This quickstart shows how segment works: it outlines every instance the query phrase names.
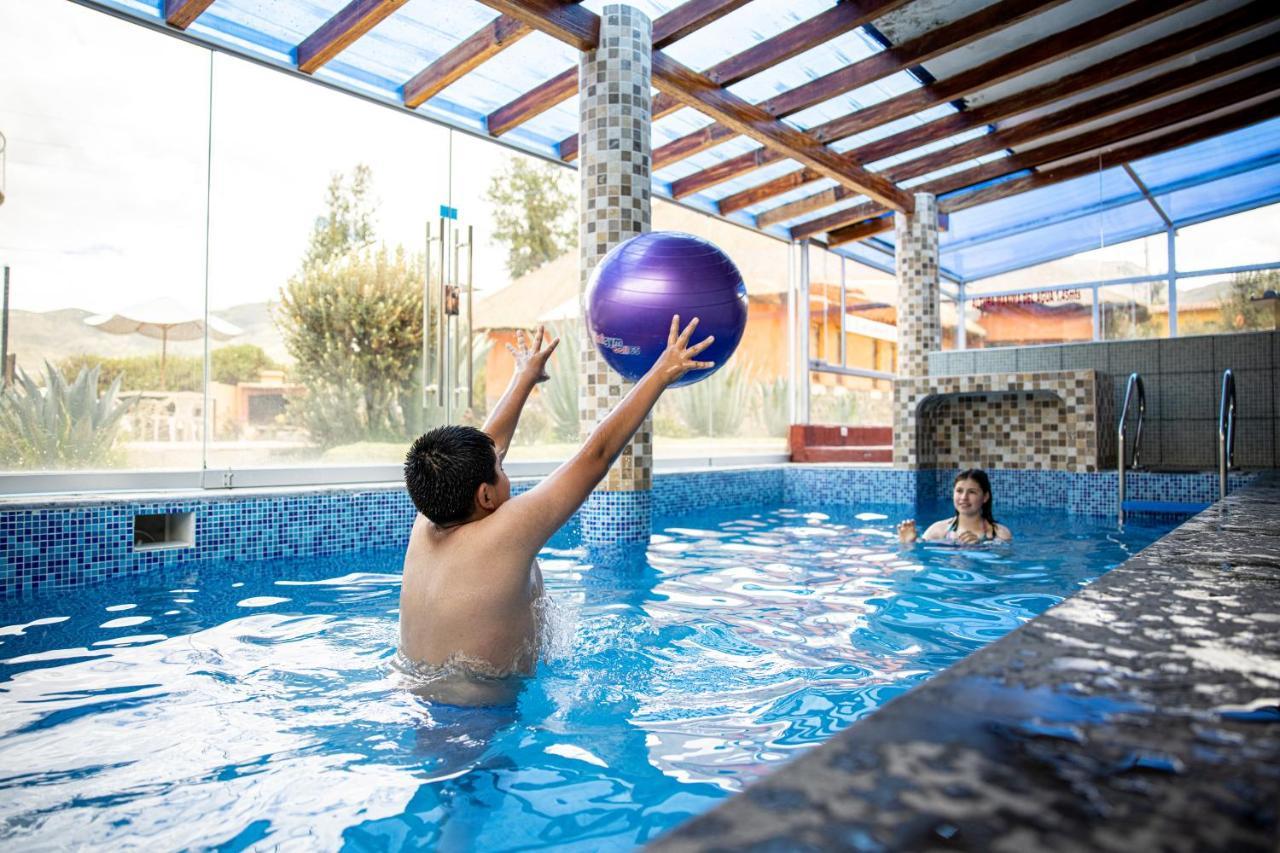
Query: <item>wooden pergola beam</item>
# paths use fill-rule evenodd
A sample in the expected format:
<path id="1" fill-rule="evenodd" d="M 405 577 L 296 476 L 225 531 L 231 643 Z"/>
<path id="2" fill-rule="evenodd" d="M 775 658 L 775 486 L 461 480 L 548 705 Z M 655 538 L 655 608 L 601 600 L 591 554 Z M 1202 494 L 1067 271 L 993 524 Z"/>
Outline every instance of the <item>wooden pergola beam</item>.
<path id="1" fill-rule="evenodd" d="M 910 0 L 845 0 L 839 4 L 784 31 L 723 60 L 702 73 L 722 87 L 728 87 L 865 24 L 905 4 Z M 661 92 L 654 100 L 651 110 L 652 117 L 655 121 L 677 111 L 684 105 L 673 97 Z M 562 159 L 571 160 L 576 156 L 577 140 L 576 135 L 561 140 L 558 147 Z M 737 135 L 726 130 L 729 136 Z"/>
<path id="2" fill-rule="evenodd" d="M 1064 0 L 1003 0 L 984 9 L 851 64 L 763 101 L 758 105 L 777 118 L 785 117 L 842 94 L 870 84 L 1010 26 L 1037 13 L 1061 4 Z M 659 147 L 654 152 L 654 168 L 658 169 L 724 142 L 737 135 L 721 125 L 710 125 Z"/>
<path id="3" fill-rule="evenodd" d="M 1181 101 L 1097 129 L 1091 130 L 928 182 L 912 189 L 917 192 L 927 192 L 940 196 L 961 191 L 965 188 L 1045 165 L 1075 159 L 1135 137 L 1158 132 L 1164 128 L 1194 120 L 1222 109 L 1223 105 L 1266 96 L 1280 88 L 1280 69 L 1272 68 Z M 796 225 L 790 232 L 791 239 L 800 239 L 824 232 L 833 235 L 842 228 L 887 212 L 881 204 L 865 203 Z M 1095 170 L 1098 160 L 1091 158 Z"/>
<path id="4" fill-rule="evenodd" d="M 578 67 L 571 67 L 498 108 L 487 116 L 486 125 L 490 135 L 498 136 L 531 119 L 573 96 L 577 89 Z M 653 45 L 656 50 L 664 47 L 746 4 L 749 0 L 690 0 L 658 18 L 653 24 Z M 577 135 L 560 142 L 562 159 L 571 160 L 577 153 Z"/>
<path id="5" fill-rule="evenodd" d="M 300 71 L 309 74 L 313 73 L 401 7 L 408 0 L 352 0 L 348 4 L 304 40 L 297 48 L 297 64 Z"/>
<path id="6" fill-rule="evenodd" d="M 168 25 L 177 29 L 186 30 L 215 0 L 165 0 L 164 7 L 165 20 Z"/>
<path id="7" fill-rule="evenodd" d="M 1198 63 L 1174 70 L 1118 91 L 1109 93 L 1038 118 L 1029 120 L 945 149 L 920 156 L 896 165 L 884 173 L 891 181 L 901 182 L 997 151 L 1029 143 L 1204 84 L 1280 55 L 1280 41 L 1263 38 Z M 1256 75 L 1242 82 L 1247 88 Z M 1169 107 L 1176 112 L 1180 104 L 1174 104 Z"/>
<path id="8" fill-rule="evenodd" d="M 913 210 L 913 197 L 878 175 L 845 164 L 837 154 L 811 137 L 774 119 L 760 108 L 721 88 L 711 79 L 680 64 L 660 52 L 653 54 L 653 83 L 658 89 L 675 97 L 683 104 L 699 111 L 768 147 L 773 148 L 851 189 L 855 189 L 889 208 L 906 212 Z"/>
<path id="9" fill-rule="evenodd" d="M 403 103 L 410 108 L 416 108 L 465 75 L 533 31 L 527 24 L 504 15 L 500 15 L 441 56 L 407 82 L 403 88 Z"/>
<path id="10" fill-rule="evenodd" d="M 560 0 L 478 0 L 484 5 L 581 50 L 590 50 L 598 45 L 600 21 L 596 14 L 571 2 Z"/>
<path id="11" fill-rule="evenodd" d="M 943 79 L 810 129 L 814 136 L 824 142 L 835 141 L 992 86 L 1101 43 L 1119 37 L 1195 4 L 1199 0 L 1134 0 L 1116 9 L 1063 31 L 1036 41 L 949 78 Z"/>
<path id="12" fill-rule="evenodd" d="M 807 135 L 776 120 L 757 106 L 751 104 L 722 88 L 705 75 L 688 68 L 659 51 L 654 51 L 652 59 L 653 85 L 663 92 L 771 148 L 779 148 L 789 157 L 821 172 L 843 186 L 855 189 L 891 209 L 909 212 L 913 209 L 913 197 L 882 178 L 859 168 L 845 166 L 836 153 Z M 481 0 L 487 5 L 575 46 L 583 45 L 585 33 L 593 33 L 597 42 L 600 22 L 598 16 L 578 6 L 564 5 L 548 0 Z M 553 5 L 554 16 L 544 12 Z"/>
<path id="13" fill-rule="evenodd" d="M 526 92 L 495 110 L 486 117 L 486 126 L 490 135 L 499 136 L 507 132 L 571 97 L 578 89 L 578 68 L 570 67 L 549 80 Z"/>
<path id="14" fill-rule="evenodd" d="M 962 113 L 955 113 L 874 141 L 843 154 L 853 162 L 868 163 L 906 152 L 971 128 L 978 127 L 1005 119 L 1185 55 L 1279 18 L 1280 8 L 1268 0 L 1255 1 L 1206 23 L 1201 23 L 1049 83 L 1026 90 Z M 817 179 L 809 170 L 798 170 L 719 200 L 719 212 L 726 214 L 757 204 Z M 760 227 L 767 227 L 825 207 L 848 196 L 831 188 L 761 213 L 755 223 Z"/>
<path id="15" fill-rule="evenodd" d="M 949 78 L 940 80 L 806 130 L 814 138 L 826 144 L 1005 81 L 1016 76 L 1128 32 L 1194 4 L 1198 0 L 1132 0 L 1134 1 L 1062 32 L 1046 37 Z M 707 188 L 711 176 L 695 173 L 673 183 L 672 194 L 679 198 Z M 726 161 L 738 167 L 729 177 L 736 177 L 759 167 L 742 158 Z M 719 177 L 717 183 L 729 178 Z"/>

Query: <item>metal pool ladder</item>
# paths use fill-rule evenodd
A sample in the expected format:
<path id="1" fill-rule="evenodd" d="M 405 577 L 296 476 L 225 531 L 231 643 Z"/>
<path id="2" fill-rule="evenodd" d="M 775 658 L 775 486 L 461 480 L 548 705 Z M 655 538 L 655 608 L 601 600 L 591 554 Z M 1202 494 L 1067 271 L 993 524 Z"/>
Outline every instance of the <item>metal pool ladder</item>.
<path id="1" fill-rule="evenodd" d="M 1126 488 L 1126 470 L 1130 467 L 1136 470 L 1139 466 L 1142 434 L 1146 407 L 1144 386 L 1139 372 L 1132 372 L 1129 376 L 1117 430 L 1118 454 L 1118 495 L 1117 506 L 1119 523 L 1123 525 L 1125 518 Z M 1136 394 L 1137 424 L 1134 435 L 1132 465 L 1128 465 L 1126 459 L 1126 431 L 1130 407 L 1135 401 L 1135 390 Z"/>
<path id="2" fill-rule="evenodd" d="M 1234 458 L 1235 421 L 1237 414 L 1237 397 L 1234 377 L 1232 369 L 1225 369 L 1222 376 L 1222 381 L 1218 422 L 1218 466 L 1220 485 L 1219 493 L 1220 499 L 1226 497 L 1228 492 L 1228 470 L 1233 466 Z"/>

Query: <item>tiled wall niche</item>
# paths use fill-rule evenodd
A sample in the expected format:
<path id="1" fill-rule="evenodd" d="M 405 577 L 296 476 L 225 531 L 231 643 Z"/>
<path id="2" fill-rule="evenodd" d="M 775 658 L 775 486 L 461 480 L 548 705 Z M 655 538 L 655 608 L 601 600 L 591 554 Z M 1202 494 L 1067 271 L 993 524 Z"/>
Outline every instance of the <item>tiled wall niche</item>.
<path id="1" fill-rule="evenodd" d="M 1129 373 L 1136 371 L 1142 375 L 1147 397 L 1147 419 L 1141 456 L 1145 465 L 1164 470 L 1207 470 L 1216 466 L 1217 422 L 1222 371 L 1230 367 L 1235 375 L 1239 407 L 1236 440 L 1236 465 L 1243 468 L 1272 468 L 1280 461 L 1280 429 L 1275 400 L 1280 397 L 1280 338 L 1274 331 L 1182 337 L 1168 339 L 1106 342 L 979 350 L 934 352 L 929 355 L 930 375 L 943 376 L 1026 371 L 1091 369 L 1111 376 L 1114 416 L 1103 422 L 1107 432 L 1114 432 Z"/>
<path id="2" fill-rule="evenodd" d="M 175 497 L 160 497 L 0 501 L 0 598 L 11 598 L 51 589 L 63 589 L 198 561 L 247 561 L 405 546 L 415 513 L 402 486 L 391 485 L 278 491 L 254 490 Z M 914 507 L 918 501 L 945 500 L 950 491 L 952 470 L 909 470 L 838 465 L 779 465 L 764 467 L 656 474 L 651 498 L 654 517 L 677 515 L 705 508 L 739 506 L 900 504 Z M 1108 515 L 1115 514 L 1116 475 L 1060 471 L 998 470 L 989 472 L 1002 506 L 1051 508 L 1055 510 Z M 1216 494 L 1216 474 L 1137 474 L 1129 477 L 1129 495 L 1132 499 L 1211 502 Z M 195 547 L 157 550 L 134 550 L 133 519 L 138 514 L 187 513 L 195 514 Z M 530 489 L 537 480 L 513 481 L 514 494 Z M 1248 481 L 1250 475 L 1232 475 L 1232 489 Z"/>

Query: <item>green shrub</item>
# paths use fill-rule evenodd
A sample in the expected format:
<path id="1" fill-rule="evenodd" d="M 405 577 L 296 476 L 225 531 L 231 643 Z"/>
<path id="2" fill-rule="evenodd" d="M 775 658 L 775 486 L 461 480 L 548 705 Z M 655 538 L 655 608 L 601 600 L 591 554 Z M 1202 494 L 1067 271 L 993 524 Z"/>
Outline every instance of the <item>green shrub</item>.
<path id="1" fill-rule="evenodd" d="M 0 464 L 9 469 L 40 470 L 98 467 L 116 462 L 113 446 L 121 419 L 131 404 L 116 401 L 122 380 L 118 376 L 103 393 L 98 392 L 99 371 L 97 367 L 81 370 L 70 385 L 55 365 L 45 361 L 44 389 L 23 371 L 19 370 L 16 383 L 0 396 Z"/>
<path id="2" fill-rule="evenodd" d="M 60 360 L 57 366 L 66 375 L 76 375 L 85 370 L 98 368 L 98 392 L 102 392 L 119 377 L 121 381 L 120 391 L 153 391 L 162 390 L 160 356 L 103 357 L 91 354 L 76 354 Z M 263 369 L 279 369 L 260 346 L 250 344 L 241 344 L 210 350 L 213 381 L 231 384 L 256 380 Z M 166 360 L 164 391 L 202 391 L 204 375 L 203 360 L 198 357 L 170 355 Z"/>
<path id="3" fill-rule="evenodd" d="M 279 369 L 279 365 L 272 361 L 262 348 L 253 344 L 237 344 L 210 350 L 211 372 L 213 381 L 233 385 L 245 382 L 257 381 L 261 372 L 267 370 Z"/>
<path id="4" fill-rule="evenodd" d="M 283 288 L 275 316 L 288 351 L 295 361 L 295 374 L 308 391 L 292 402 L 313 439 L 326 448 L 366 440 L 398 440 L 407 435 L 406 411 L 413 406 L 421 407 L 421 389 L 414 387 L 415 370 L 419 369 L 423 339 L 422 260 L 397 249 L 393 254 L 384 247 L 374 252 L 355 251 L 322 264 L 308 265 Z"/>
<path id="5" fill-rule="evenodd" d="M 57 366 L 65 375 L 78 375 L 84 371 L 97 369 L 98 392 L 102 393 L 118 378 L 121 391 L 154 391 L 162 389 L 159 353 L 153 356 L 138 356 L 109 358 L 90 354 L 77 354 L 62 359 Z M 171 391 L 201 391 L 203 384 L 203 361 L 200 357 L 170 356 L 166 359 L 164 389 Z"/>

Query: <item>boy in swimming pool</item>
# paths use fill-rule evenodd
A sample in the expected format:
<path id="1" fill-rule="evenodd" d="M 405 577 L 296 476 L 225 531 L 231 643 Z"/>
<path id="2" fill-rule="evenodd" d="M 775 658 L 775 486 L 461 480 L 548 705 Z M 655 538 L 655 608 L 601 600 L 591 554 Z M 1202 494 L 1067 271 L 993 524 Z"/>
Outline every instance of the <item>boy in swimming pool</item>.
<path id="1" fill-rule="evenodd" d="M 951 519 L 944 519 L 929 526 L 921 538 L 925 541 L 943 541 L 963 545 L 969 545 L 997 541 L 1011 541 L 1012 535 L 1008 528 L 996 522 L 992 513 L 992 494 L 989 479 L 983 470 L 977 469 L 967 469 L 959 473 L 954 481 L 953 499 L 956 515 Z M 905 520 L 897 527 L 901 543 L 910 544 L 917 540 L 915 520 Z"/>
<path id="2" fill-rule="evenodd" d="M 531 348 L 519 332 L 517 348 L 510 348 L 517 363 L 513 379 L 481 429 L 450 424 L 430 431 L 414 441 L 405 461 L 406 486 L 418 512 L 406 552 L 400 604 L 400 653 L 415 665 L 433 670 L 458 668 L 493 677 L 530 672 L 537 660 L 537 604 L 544 591 L 535 555 L 590 495 L 666 388 L 690 370 L 715 366 L 695 358 L 713 342 L 712 336 L 690 346 L 697 318 L 681 331 L 678 316 L 673 316 L 666 350 L 619 404 L 597 425 L 578 452 L 532 489 L 513 498 L 502 464 L 524 405 L 535 385 L 548 379 L 545 367 L 559 339 L 544 347 L 541 328 Z"/>

